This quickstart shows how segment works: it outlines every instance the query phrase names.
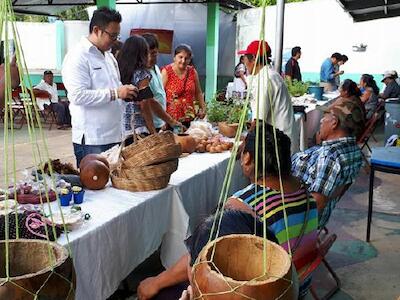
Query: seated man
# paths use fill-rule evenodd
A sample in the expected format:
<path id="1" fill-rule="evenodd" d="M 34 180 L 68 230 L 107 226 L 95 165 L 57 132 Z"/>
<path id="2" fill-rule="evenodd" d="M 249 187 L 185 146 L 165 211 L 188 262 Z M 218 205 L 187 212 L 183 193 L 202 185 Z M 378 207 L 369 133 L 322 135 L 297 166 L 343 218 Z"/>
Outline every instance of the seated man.
<path id="1" fill-rule="evenodd" d="M 356 138 L 364 128 L 364 115 L 362 110 L 356 102 L 340 99 L 335 104 L 329 107 L 323 107 L 324 115 L 320 122 L 320 130 L 319 135 L 322 141 L 322 145 L 315 146 L 304 151 L 297 153 L 292 156 L 292 174 L 309 186 L 309 190 L 317 201 L 319 216 L 319 226 L 322 227 L 326 225 L 331 213 L 339 199 L 336 195 L 337 189 L 354 181 L 362 165 L 362 154 L 356 142 Z"/>
<path id="2" fill-rule="evenodd" d="M 43 79 L 39 84 L 34 87 L 33 92 L 37 95 L 36 99 L 38 107 L 41 111 L 49 108 L 55 112 L 57 119 L 58 129 L 65 129 L 71 127 L 71 117 L 69 109 L 69 103 L 66 101 L 58 101 L 58 95 L 56 83 L 53 82 L 54 77 L 52 71 L 48 70 L 44 72 Z"/>
<path id="3" fill-rule="evenodd" d="M 395 98 L 399 98 L 400 96 L 400 87 L 397 82 L 396 80 L 398 77 L 397 72 L 392 70 L 393 71 L 386 71 L 384 74 L 382 81 L 386 86 L 384 92 L 379 95 L 382 99 Z"/>
<path id="4" fill-rule="evenodd" d="M 272 126 L 267 124 L 264 129 L 259 128 L 260 140 L 265 140 L 265 145 L 261 142 L 256 144 L 256 133 L 253 129 L 246 138 L 241 159 L 241 164 L 244 175 L 250 179 L 251 184 L 244 189 L 234 194 L 227 202 L 225 207 L 226 213 L 231 210 L 237 210 L 248 213 L 258 220 L 265 221 L 268 229 L 272 232 L 280 245 L 293 255 L 293 262 L 298 271 L 307 265 L 306 257 L 312 258 L 316 245 L 318 218 L 316 202 L 301 182 L 291 175 L 290 140 L 281 130 L 274 130 Z M 139 285 L 138 294 L 140 300 L 149 299 L 155 295 L 162 289 L 189 279 L 186 271 L 187 258 L 183 257 L 174 266 L 155 277 L 146 279 Z M 300 290 L 301 294 L 307 293 L 310 279 L 302 283 Z M 196 247 L 197 251 L 193 257 L 193 248 L 191 252 L 194 260 L 202 247 Z M 281 201 L 283 193 L 285 202 Z M 224 231 L 229 231 L 229 228 L 223 228 Z M 265 138 L 261 135 L 265 131 Z M 275 149 L 277 149 L 278 155 L 276 155 Z M 200 223 L 200 227 L 206 226 Z M 285 210 L 287 223 L 285 221 Z"/>

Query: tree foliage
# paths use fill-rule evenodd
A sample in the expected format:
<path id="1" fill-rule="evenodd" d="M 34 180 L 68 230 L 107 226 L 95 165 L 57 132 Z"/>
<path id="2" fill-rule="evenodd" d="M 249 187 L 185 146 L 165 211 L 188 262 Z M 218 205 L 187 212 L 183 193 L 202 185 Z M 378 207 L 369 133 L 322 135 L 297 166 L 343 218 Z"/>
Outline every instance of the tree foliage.
<path id="1" fill-rule="evenodd" d="M 264 1 L 265 1 L 267 6 L 272 5 L 276 5 L 276 0 L 244 0 L 244 2 L 246 2 L 254 6 L 258 7 L 263 5 Z M 286 3 L 295 2 L 302 2 L 307 0 L 285 0 Z"/>
<path id="2" fill-rule="evenodd" d="M 89 20 L 89 17 L 86 9 L 88 5 L 78 5 L 64 11 L 59 14 L 59 19 L 62 20 Z M 16 14 L 16 21 L 31 22 L 48 22 L 50 17 L 38 15 Z"/>

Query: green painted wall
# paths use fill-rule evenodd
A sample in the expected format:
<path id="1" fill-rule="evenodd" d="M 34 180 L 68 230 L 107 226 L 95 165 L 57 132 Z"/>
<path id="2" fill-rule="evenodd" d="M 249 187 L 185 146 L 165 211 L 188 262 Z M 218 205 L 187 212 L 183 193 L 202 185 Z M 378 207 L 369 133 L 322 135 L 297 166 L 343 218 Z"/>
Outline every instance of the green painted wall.
<path id="1" fill-rule="evenodd" d="M 97 0 L 97 2 L 96 3 L 98 8 L 103 7 L 108 7 L 114 9 L 116 8 L 116 0 Z"/>
<path id="2" fill-rule="evenodd" d="M 302 77 L 303 81 L 307 81 L 318 82 L 320 81 L 320 73 L 314 72 L 302 72 Z M 342 81 L 346 79 L 350 79 L 357 83 L 358 84 L 362 75 L 363 74 L 357 73 L 344 73 L 341 77 L 340 75 L 340 80 Z M 379 88 L 382 90 L 384 85 L 381 81 L 384 75 L 380 74 L 370 74 L 375 77 L 374 78 Z"/>
<path id="3" fill-rule="evenodd" d="M 206 52 L 206 74 L 205 93 L 205 97 L 206 101 L 210 100 L 216 92 L 217 86 L 218 59 L 219 39 L 219 3 L 207 3 L 207 29 Z"/>
<path id="4" fill-rule="evenodd" d="M 62 67 L 62 63 L 65 55 L 65 35 L 64 24 L 62 21 L 58 20 L 55 22 L 56 30 L 56 66 L 59 71 Z"/>

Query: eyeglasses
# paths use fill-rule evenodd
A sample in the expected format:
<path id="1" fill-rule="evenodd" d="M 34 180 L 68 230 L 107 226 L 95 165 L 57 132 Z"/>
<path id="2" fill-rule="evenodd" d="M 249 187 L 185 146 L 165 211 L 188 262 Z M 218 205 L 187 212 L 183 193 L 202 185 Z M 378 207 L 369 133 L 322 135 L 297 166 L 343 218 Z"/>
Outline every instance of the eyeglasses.
<path id="1" fill-rule="evenodd" d="M 111 40 L 115 41 L 120 39 L 120 37 L 121 37 L 119 33 L 110 33 L 107 31 L 103 29 L 102 30 L 102 31 L 108 34 Z"/>

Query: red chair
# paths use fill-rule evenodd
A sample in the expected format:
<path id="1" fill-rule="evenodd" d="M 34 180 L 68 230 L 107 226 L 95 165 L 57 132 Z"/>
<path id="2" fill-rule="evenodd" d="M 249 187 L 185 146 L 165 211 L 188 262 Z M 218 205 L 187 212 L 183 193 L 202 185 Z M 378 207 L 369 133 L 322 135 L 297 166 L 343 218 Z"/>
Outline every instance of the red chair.
<path id="1" fill-rule="evenodd" d="M 310 291 L 314 299 L 328 299 L 333 296 L 336 292 L 340 290 L 341 286 L 341 282 L 339 278 L 333 269 L 329 264 L 325 258 L 337 238 L 337 234 L 329 234 L 328 228 L 324 227 L 319 231 L 318 240 L 314 254 L 310 259 L 309 263 L 303 269 L 297 270 L 299 277 L 299 281 L 302 282 L 308 278 L 316 269 L 322 265 L 326 268 L 331 275 L 335 282 L 334 287 L 327 292 L 323 297 L 319 298 L 317 294 L 314 286 L 312 284 Z M 352 184 L 345 184 L 336 188 L 332 195 L 331 194 L 331 199 L 339 198 L 339 202 L 340 200 L 351 185 Z"/>
<path id="2" fill-rule="evenodd" d="M 21 99 L 22 89 L 21 87 L 17 87 L 16 89 L 13 89 L 12 94 L 11 111 L 12 109 L 12 123 L 15 127 L 13 128 L 20 129 L 21 129 L 26 122 L 27 124 L 26 112 L 23 100 Z M 18 124 L 18 126 L 14 125 Z"/>

